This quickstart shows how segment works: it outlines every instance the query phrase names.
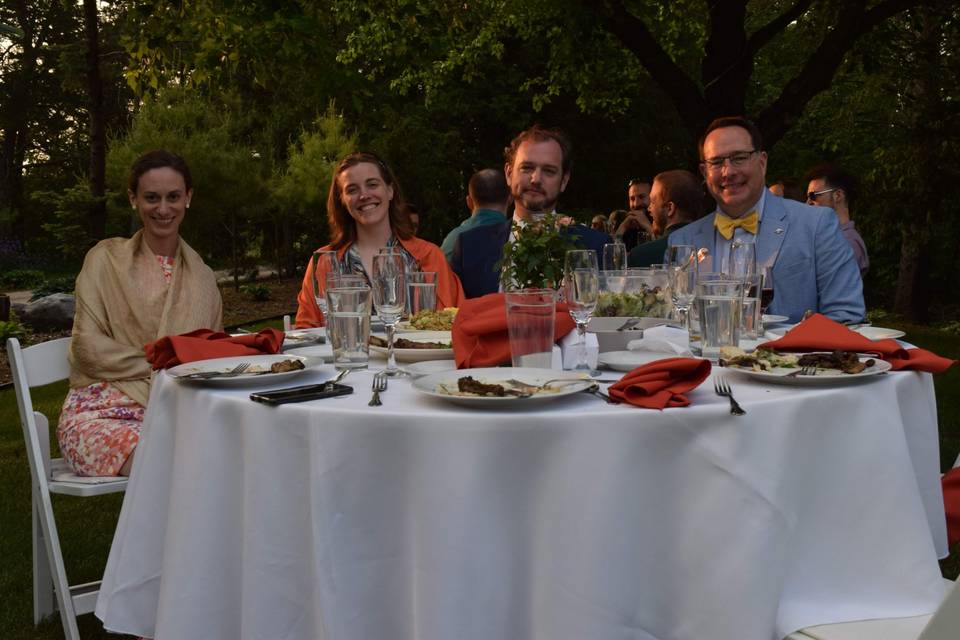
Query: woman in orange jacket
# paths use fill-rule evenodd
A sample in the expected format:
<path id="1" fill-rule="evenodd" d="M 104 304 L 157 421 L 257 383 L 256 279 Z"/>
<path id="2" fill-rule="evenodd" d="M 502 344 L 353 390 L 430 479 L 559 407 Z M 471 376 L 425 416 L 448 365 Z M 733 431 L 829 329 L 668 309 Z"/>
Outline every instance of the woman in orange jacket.
<path id="1" fill-rule="evenodd" d="M 327 212 L 332 241 L 321 250 L 336 250 L 341 272 L 363 275 L 369 283 L 374 258 L 383 247 L 398 248 L 403 257 L 408 271 L 431 271 L 437 273 L 437 308 L 457 306 L 464 295 L 460 282 L 447 263 L 443 252 L 437 245 L 415 237 L 399 186 L 392 172 L 375 154 L 357 151 L 342 159 L 335 169 L 327 201 Z M 324 317 L 315 300 L 313 265 L 307 266 L 298 300 L 297 329 L 325 325 Z M 317 281 L 322 293 L 326 275 L 321 273 Z"/>

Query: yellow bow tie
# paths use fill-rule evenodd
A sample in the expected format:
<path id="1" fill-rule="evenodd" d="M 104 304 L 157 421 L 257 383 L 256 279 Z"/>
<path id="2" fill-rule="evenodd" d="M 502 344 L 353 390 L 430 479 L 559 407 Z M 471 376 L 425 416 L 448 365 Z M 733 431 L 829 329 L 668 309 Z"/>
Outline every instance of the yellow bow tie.
<path id="1" fill-rule="evenodd" d="M 740 227 L 750 233 L 755 235 L 758 230 L 758 215 L 756 209 L 739 218 L 731 218 L 718 212 L 715 216 L 715 226 L 722 236 L 728 240 L 732 238 L 735 228 Z"/>

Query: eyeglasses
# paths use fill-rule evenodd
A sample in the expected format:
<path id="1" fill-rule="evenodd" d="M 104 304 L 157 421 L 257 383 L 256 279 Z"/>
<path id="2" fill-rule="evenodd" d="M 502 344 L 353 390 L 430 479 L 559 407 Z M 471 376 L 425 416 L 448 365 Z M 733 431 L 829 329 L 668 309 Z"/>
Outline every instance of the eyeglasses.
<path id="1" fill-rule="evenodd" d="M 758 153 L 757 149 L 749 151 L 739 151 L 728 155 L 705 159 L 701 164 L 705 166 L 708 171 L 717 171 L 721 170 L 725 163 L 729 160 L 731 166 L 737 168 L 744 166 L 754 153 Z"/>
<path id="2" fill-rule="evenodd" d="M 830 188 L 818 191 L 812 191 L 807 193 L 807 202 L 816 201 L 819 196 L 836 191 L 840 188 Z"/>

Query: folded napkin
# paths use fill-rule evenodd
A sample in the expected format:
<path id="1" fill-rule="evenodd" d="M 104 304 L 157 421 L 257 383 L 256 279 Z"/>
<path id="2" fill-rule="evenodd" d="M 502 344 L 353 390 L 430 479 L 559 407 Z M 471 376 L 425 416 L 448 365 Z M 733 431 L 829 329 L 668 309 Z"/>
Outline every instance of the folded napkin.
<path id="1" fill-rule="evenodd" d="M 852 330 L 820 314 L 815 314 L 789 331 L 780 339 L 763 343 L 759 346 L 781 351 L 827 351 L 842 350 L 876 355 L 891 364 L 893 370 L 905 369 L 936 373 L 945 371 L 958 361 L 939 356 L 927 350 L 916 348 L 906 349 L 893 339 L 888 339 L 873 341 Z"/>
<path id="2" fill-rule="evenodd" d="M 678 356 L 693 356 L 689 348 L 689 335 L 686 330 L 668 326 L 657 326 L 644 329 L 642 338 L 628 342 L 627 349 L 631 351 L 638 351 L 674 354 Z"/>
<path id="3" fill-rule="evenodd" d="M 689 399 L 683 394 L 697 387 L 710 375 L 711 363 L 707 360 L 677 357 L 655 361 L 635 368 L 608 389 L 608 393 L 612 398 L 645 408 L 660 409 L 668 407 L 680 407 L 689 405 Z"/>
<path id="4" fill-rule="evenodd" d="M 175 336 L 167 336 L 144 346 L 146 357 L 154 369 L 165 369 L 184 363 L 208 359 L 238 356 L 273 354 L 279 351 L 283 343 L 284 335 L 282 331 L 268 328 L 257 333 L 234 336 L 221 332 L 215 332 L 208 329 L 201 329 Z"/>
<path id="5" fill-rule="evenodd" d="M 465 368 L 495 366 L 511 362 L 511 357 L 504 295 L 500 293 L 493 293 L 480 297 L 462 301 L 453 323 L 452 334 L 455 360 L 458 368 Z M 574 328 L 574 323 L 569 314 L 567 304 L 557 303 L 555 316 L 554 333 L 555 340 L 559 340 Z"/>

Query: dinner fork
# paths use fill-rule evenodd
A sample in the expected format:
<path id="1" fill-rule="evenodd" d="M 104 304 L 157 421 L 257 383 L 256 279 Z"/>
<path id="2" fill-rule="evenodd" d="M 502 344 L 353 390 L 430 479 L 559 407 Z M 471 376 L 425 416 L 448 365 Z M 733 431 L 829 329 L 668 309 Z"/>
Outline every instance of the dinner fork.
<path id="1" fill-rule="evenodd" d="M 382 404 L 379 393 L 387 389 L 387 378 L 384 372 L 379 372 L 374 375 L 372 387 L 373 394 L 367 406 L 381 406 Z"/>
<path id="2" fill-rule="evenodd" d="M 786 375 L 785 377 L 793 378 L 801 375 L 804 376 L 815 376 L 817 373 L 817 368 L 814 366 L 803 366 L 797 370 Z"/>
<path id="3" fill-rule="evenodd" d="M 187 379 L 202 379 L 226 377 L 230 377 L 243 374 L 252 364 L 248 362 L 241 362 L 232 369 L 226 372 L 214 371 L 199 372 L 189 374 L 183 377 Z"/>
<path id="4" fill-rule="evenodd" d="M 732 391 L 729 385 L 723 377 L 717 376 L 714 381 L 715 387 L 715 392 L 720 396 L 729 398 L 730 404 L 730 413 L 733 415 L 743 415 L 746 413 L 735 400 L 732 394 Z"/>

